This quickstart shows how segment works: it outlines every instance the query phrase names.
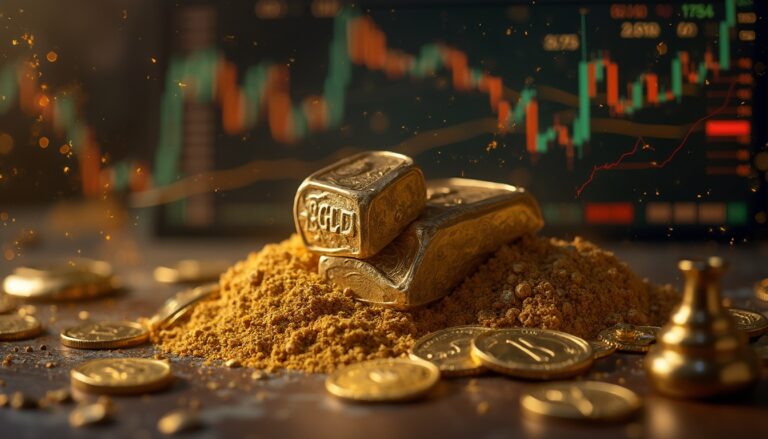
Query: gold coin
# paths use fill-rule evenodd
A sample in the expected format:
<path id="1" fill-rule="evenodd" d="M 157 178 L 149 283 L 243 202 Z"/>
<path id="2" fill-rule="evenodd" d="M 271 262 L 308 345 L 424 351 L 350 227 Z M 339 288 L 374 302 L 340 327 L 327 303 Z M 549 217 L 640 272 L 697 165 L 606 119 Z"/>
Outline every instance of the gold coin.
<path id="1" fill-rule="evenodd" d="M 3 284 L 4 291 L 10 295 L 27 299 L 60 300 L 76 300 L 101 296 L 116 291 L 119 287 L 118 280 L 113 276 L 111 264 L 103 261 L 85 260 L 73 261 L 73 265 L 44 267 L 20 267 L 15 269 L 13 273 L 5 278 Z"/>
<path id="2" fill-rule="evenodd" d="M 15 301 L 0 291 L 0 314 L 5 314 L 15 310 L 16 306 Z"/>
<path id="3" fill-rule="evenodd" d="M 600 340 L 616 346 L 619 351 L 627 352 L 642 353 L 648 352 L 651 345 L 656 342 L 656 337 L 661 327 L 651 326 L 637 326 L 629 324 L 621 323 L 604 330 L 599 333 L 598 338 Z"/>
<path id="4" fill-rule="evenodd" d="M 593 361 L 593 352 L 588 342 L 574 335 L 552 330 L 528 328 L 511 328 L 509 329 L 493 330 L 477 335 L 472 342 L 472 355 L 488 368 L 512 376 L 533 379 L 555 379 L 577 375 L 588 369 Z"/>
<path id="5" fill-rule="evenodd" d="M 32 316 L 21 316 L 17 314 L 0 315 L 0 341 L 8 341 L 21 340 L 33 338 L 42 333 L 43 328 L 37 319 Z"/>
<path id="6" fill-rule="evenodd" d="M 179 261 L 173 266 L 160 266 L 156 268 L 153 273 L 155 280 L 162 283 L 200 283 L 214 281 L 232 265 L 228 261 L 216 260 L 207 261 L 188 259 Z"/>
<path id="7" fill-rule="evenodd" d="M 413 399 L 423 395 L 433 387 L 438 382 L 440 375 L 439 369 L 432 363 L 421 360 L 395 358 L 391 359 L 372 360 L 350 365 L 339 369 L 329 375 L 325 382 L 326 389 L 332 394 L 341 398 L 358 401 L 373 402 L 400 401 Z"/>
<path id="8" fill-rule="evenodd" d="M 607 357 L 613 354 L 617 350 L 616 346 L 610 343 L 604 341 L 596 340 L 590 340 L 589 343 L 593 351 L 593 355 L 595 359 L 599 359 Z"/>
<path id="9" fill-rule="evenodd" d="M 768 301 L 768 278 L 765 278 L 755 284 L 754 289 L 755 296 L 759 299 L 763 301 Z"/>
<path id="10" fill-rule="evenodd" d="M 159 328 L 166 328 L 170 326 L 189 311 L 195 303 L 219 293 L 219 283 L 212 283 L 179 292 L 167 300 L 161 307 L 155 315 L 150 318 L 149 323 L 152 327 Z"/>
<path id="11" fill-rule="evenodd" d="M 102 394 L 140 394 L 160 390 L 171 384 L 173 378 L 169 364 L 163 361 L 141 358 L 106 358 L 86 362 L 71 370 L 71 383 L 74 388 L 87 392 Z"/>
<path id="12" fill-rule="evenodd" d="M 477 326 L 458 326 L 430 333 L 415 342 L 410 353 L 410 357 L 428 361 L 436 365 L 443 376 L 464 376 L 482 373 L 485 369 L 471 354 L 471 343 L 473 338 L 479 334 L 488 331 L 488 328 Z"/>
<path id="13" fill-rule="evenodd" d="M 148 337 L 148 332 L 138 323 L 123 321 L 103 321 L 86 323 L 64 330 L 60 335 L 61 343 L 66 346 L 81 349 L 112 349 L 129 347 L 138 345 L 147 341 Z"/>
<path id="14" fill-rule="evenodd" d="M 738 329 L 746 333 L 749 338 L 756 338 L 768 332 L 768 319 L 762 314 L 757 312 L 741 309 L 729 308 L 729 311 L 735 322 Z"/>
<path id="15" fill-rule="evenodd" d="M 593 381 L 579 381 L 575 382 L 564 382 L 542 385 L 522 395 L 520 402 L 523 409 L 532 414 L 559 418 L 591 420 L 615 420 L 624 419 L 637 411 L 641 406 L 641 399 L 632 391 L 624 387 L 609 383 Z"/>

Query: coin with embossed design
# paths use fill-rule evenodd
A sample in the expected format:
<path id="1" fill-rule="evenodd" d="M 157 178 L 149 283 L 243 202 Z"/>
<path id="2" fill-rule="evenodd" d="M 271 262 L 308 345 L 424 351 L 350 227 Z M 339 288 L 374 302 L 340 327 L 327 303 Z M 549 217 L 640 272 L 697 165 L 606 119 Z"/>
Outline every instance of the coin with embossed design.
<path id="1" fill-rule="evenodd" d="M 104 394 L 137 394 L 153 392 L 166 388 L 173 380 L 170 367 L 167 362 L 152 359 L 140 358 L 106 358 L 86 362 L 71 370 L 71 383 L 73 387 L 86 392 Z"/>
<path id="2" fill-rule="evenodd" d="M 148 332 L 138 323 L 123 321 L 102 321 L 85 323 L 65 330 L 60 334 L 61 343 L 66 346 L 74 348 L 85 349 L 112 349 L 129 347 L 138 345 L 147 341 L 148 337 Z"/>
<path id="3" fill-rule="evenodd" d="M 472 339 L 479 334 L 488 331 L 488 328 L 479 326 L 459 326 L 444 329 L 426 335 L 415 342 L 410 353 L 411 357 L 431 362 L 437 366 L 443 376 L 464 376 L 482 373 L 485 369 L 471 354 Z"/>
<path id="4" fill-rule="evenodd" d="M 512 376 L 533 379 L 556 379 L 577 375 L 587 370 L 593 362 L 593 352 L 588 342 L 576 336 L 558 331 L 532 328 L 512 328 L 508 329 L 492 330 L 477 335 L 472 342 L 472 355 L 480 362 L 489 369 Z"/>
<path id="5" fill-rule="evenodd" d="M 618 420 L 626 418 L 639 410 L 642 404 L 640 398 L 631 390 L 618 385 L 595 381 L 580 381 L 576 382 L 564 382 L 554 383 L 538 386 L 522 395 L 520 402 L 523 409 L 532 414 L 560 418 L 600 421 Z"/>
<path id="6" fill-rule="evenodd" d="M 588 342 L 592 348 L 594 357 L 595 359 L 599 359 L 610 356 L 617 350 L 616 346 L 610 343 L 604 341 L 596 340 L 592 340 Z"/>
<path id="7" fill-rule="evenodd" d="M 768 332 L 768 319 L 762 314 L 757 312 L 741 309 L 731 308 L 728 310 L 735 322 L 738 329 L 746 333 L 749 338 L 757 338 Z"/>
<path id="8" fill-rule="evenodd" d="M 440 372 L 436 365 L 426 361 L 400 358 L 393 358 L 367 361 L 343 367 L 330 374 L 326 380 L 325 385 L 328 392 L 338 397 L 357 401 L 374 402 L 400 401 L 413 399 L 423 395 L 433 387 L 439 380 Z"/>
<path id="9" fill-rule="evenodd" d="M 0 315 L 0 341 L 8 341 L 29 339 L 38 336 L 42 331 L 42 327 L 38 320 L 32 316 L 21 316 L 17 314 Z"/>
<path id="10" fill-rule="evenodd" d="M 619 351 L 627 352 L 642 353 L 648 352 L 652 344 L 656 342 L 656 336 L 661 328 L 654 326 L 638 326 L 624 323 L 620 323 L 602 331 L 598 335 L 598 339 L 616 346 Z"/>

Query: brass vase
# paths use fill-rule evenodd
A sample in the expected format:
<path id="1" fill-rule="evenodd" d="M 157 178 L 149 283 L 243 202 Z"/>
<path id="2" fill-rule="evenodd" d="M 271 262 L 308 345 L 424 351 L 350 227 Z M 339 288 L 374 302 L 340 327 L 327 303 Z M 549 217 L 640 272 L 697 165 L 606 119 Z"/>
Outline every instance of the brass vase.
<path id="1" fill-rule="evenodd" d="M 684 398 L 708 398 L 740 392 L 753 386 L 759 378 L 760 369 L 757 357 L 753 350 L 748 346 L 746 336 L 736 329 L 735 322 L 721 303 L 720 280 L 727 267 L 722 258 L 712 257 L 706 260 L 681 260 L 678 265 L 684 276 L 685 281 L 682 302 L 657 337 L 657 344 L 651 348 L 645 360 L 645 366 L 651 382 L 657 392 L 670 396 Z"/>

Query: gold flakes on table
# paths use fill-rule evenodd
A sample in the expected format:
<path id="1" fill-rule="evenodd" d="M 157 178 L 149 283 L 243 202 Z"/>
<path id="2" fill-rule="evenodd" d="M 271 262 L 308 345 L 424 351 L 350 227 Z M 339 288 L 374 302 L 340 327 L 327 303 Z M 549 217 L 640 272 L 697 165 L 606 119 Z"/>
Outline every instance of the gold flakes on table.
<path id="1" fill-rule="evenodd" d="M 114 408 L 110 399 L 104 397 L 100 397 L 97 402 L 82 404 L 73 409 L 68 418 L 70 426 L 77 428 L 86 427 L 92 425 L 102 424 L 110 421 Z"/>
<path id="2" fill-rule="evenodd" d="M 218 294 L 220 288 L 218 283 L 213 283 L 179 292 L 167 300 L 161 307 L 158 312 L 149 319 L 149 323 L 152 327 L 161 329 L 168 328 L 189 311 L 191 310 L 193 305 L 200 301 Z"/>
<path id="3" fill-rule="evenodd" d="M 196 410 L 182 409 L 176 409 L 166 414 L 158 420 L 157 428 L 162 434 L 169 435 L 173 435 L 192 431 L 201 428 L 202 424 L 197 411 Z"/>
<path id="4" fill-rule="evenodd" d="M 172 266 L 160 266 L 156 268 L 153 273 L 154 278 L 157 282 L 175 284 L 182 283 L 204 283 L 218 280 L 219 276 L 227 270 L 231 265 L 229 261 L 217 260 L 208 260 L 187 259 L 179 261 Z"/>
<path id="5" fill-rule="evenodd" d="M 625 419 L 639 410 L 642 404 L 640 398 L 631 390 L 621 386 L 604 382 L 590 381 L 552 383 L 538 386 L 522 395 L 520 402 L 523 409 L 531 414 L 557 418 L 597 421 L 612 421 Z"/>
<path id="6" fill-rule="evenodd" d="M 637 326 L 629 324 L 621 323 L 604 330 L 599 333 L 598 338 L 600 340 L 616 346 L 618 350 L 624 352 L 643 353 L 648 352 L 652 344 L 656 342 L 656 336 L 661 328 L 654 326 Z"/>
<path id="7" fill-rule="evenodd" d="M 74 368 L 71 372 L 71 383 L 73 387 L 86 392 L 101 394 L 116 394 L 123 395 L 148 393 L 161 390 L 169 386 L 173 380 L 170 365 L 166 362 L 157 360 L 141 358 L 108 358 L 89 361 Z"/>
<path id="8" fill-rule="evenodd" d="M 147 331 L 144 327 L 137 323 L 125 321 L 101 321 L 85 323 L 65 330 L 60 334 L 61 343 L 66 346 L 79 349 L 113 349 L 130 347 L 139 345 L 145 343 L 149 336 Z"/>
<path id="9" fill-rule="evenodd" d="M 727 309 L 735 321 L 737 329 L 744 332 L 750 338 L 757 338 L 767 333 L 768 331 L 768 319 L 763 314 L 756 312 L 742 309 L 731 308 Z"/>
<path id="10" fill-rule="evenodd" d="M 10 341 L 30 339 L 42 334 L 43 328 L 38 320 L 31 315 L 23 316 L 15 314 L 9 315 L 0 315 L 0 341 Z"/>
<path id="11" fill-rule="evenodd" d="M 395 358 L 389 359 L 371 360 L 343 367 L 330 374 L 326 380 L 325 387 L 333 395 L 345 399 L 368 402 L 389 402 L 409 400 L 417 398 L 425 394 L 436 385 L 440 377 L 440 371 L 434 364 L 421 360 Z"/>
<path id="12" fill-rule="evenodd" d="M 471 354 L 472 339 L 479 334 L 488 331 L 488 328 L 477 326 L 460 326 L 448 328 L 428 334 L 415 342 L 410 353 L 411 357 L 431 362 L 437 366 L 443 376 L 465 376 L 483 373 L 485 369 Z"/>
<path id="13" fill-rule="evenodd" d="M 472 342 L 472 355 L 486 367 L 497 372 L 516 377 L 532 379 L 558 379 L 578 375 L 590 368 L 593 362 L 593 352 L 588 342 L 578 337 L 558 331 L 529 328 L 511 328 L 489 331 L 477 335 Z"/>

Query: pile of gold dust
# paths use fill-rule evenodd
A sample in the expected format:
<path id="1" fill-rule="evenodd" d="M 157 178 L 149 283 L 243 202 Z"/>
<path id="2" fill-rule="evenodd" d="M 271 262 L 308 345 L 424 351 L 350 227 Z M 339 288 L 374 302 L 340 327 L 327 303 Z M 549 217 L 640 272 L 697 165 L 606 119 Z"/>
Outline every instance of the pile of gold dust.
<path id="1" fill-rule="evenodd" d="M 598 337 L 599 340 L 614 345 L 618 350 L 623 352 L 642 353 L 648 352 L 652 344 L 656 342 L 656 337 L 661 327 L 653 326 L 637 326 L 629 324 L 621 323 L 601 331 Z"/>
<path id="2" fill-rule="evenodd" d="M 416 341 L 410 351 L 410 357 L 431 362 L 438 367 L 443 377 L 476 375 L 485 372 L 485 367 L 471 355 L 472 340 L 478 335 L 490 329 L 478 326 L 461 326 L 448 328 L 428 334 Z"/>
<path id="3" fill-rule="evenodd" d="M 588 342 L 578 337 L 558 331 L 529 328 L 512 328 L 488 331 L 477 335 L 472 341 L 472 356 L 489 369 L 511 376 L 530 379 L 558 379 L 579 375 L 590 368 L 594 360 L 592 349 Z"/>
<path id="4" fill-rule="evenodd" d="M 621 386 L 604 382 L 590 381 L 580 381 L 576 382 L 566 382 L 550 383 L 538 386 L 522 395 L 520 401 L 521 407 L 528 413 L 535 415 L 567 419 L 597 421 L 615 421 L 625 419 L 638 411 L 642 405 L 640 398 L 631 390 Z"/>
<path id="5" fill-rule="evenodd" d="M 130 347 L 139 345 L 145 343 L 148 339 L 149 335 L 146 329 L 141 325 L 137 323 L 125 321 L 101 321 L 97 322 L 89 322 L 70 328 L 64 330 L 60 335 L 61 343 L 65 346 L 80 349 L 113 349 Z"/>
<path id="6" fill-rule="evenodd" d="M 158 360 L 141 358 L 108 358 L 89 361 L 79 365 L 71 370 L 71 383 L 74 388 L 89 393 L 124 395 L 148 393 L 161 390 L 169 386 L 174 379 L 168 362 Z"/>
<path id="7" fill-rule="evenodd" d="M 330 374 L 325 381 L 325 386 L 329 393 L 344 399 L 365 402 L 390 402 L 411 400 L 424 395 L 438 383 L 440 376 L 440 372 L 436 365 L 426 361 L 410 359 L 392 358 L 366 361 L 341 368 Z"/>
<path id="8" fill-rule="evenodd" d="M 749 338 L 754 339 L 758 338 L 768 332 L 768 319 L 762 314 L 754 311 L 732 308 L 728 310 L 735 321 L 737 329 L 738 329 L 746 334 Z"/>
<path id="9" fill-rule="evenodd" d="M 33 316 L 29 315 L 23 316 L 16 314 L 0 315 L 0 341 L 10 341 L 30 339 L 39 335 L 43 332 L 43 328 L 39 321 Z"/>

